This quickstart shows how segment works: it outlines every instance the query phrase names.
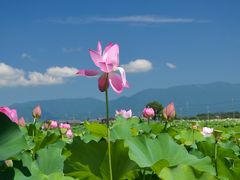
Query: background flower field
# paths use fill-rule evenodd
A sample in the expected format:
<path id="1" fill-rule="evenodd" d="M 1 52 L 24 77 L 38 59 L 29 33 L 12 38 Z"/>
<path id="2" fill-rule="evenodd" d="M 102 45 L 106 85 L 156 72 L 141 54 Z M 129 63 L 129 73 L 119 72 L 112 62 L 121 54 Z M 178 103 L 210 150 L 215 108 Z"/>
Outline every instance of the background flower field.
<path id="1" fill-rule="evenodd" d="M 240 151 L 240 123 L 238 119 L 232 120 L 233 119 L 218 121 L 198 121 L 196 129 L 192 127 L 195 122 L 180 120 L 176 120 L 168 124 L 167 130 L 164 130 L 164 123 L 152 121 L 148 124 L 146 120 L 137 117 L 133 117 L 126 119 L 121 116 L 117 116 L 115 120 L 111 122 L 110 131 L 113 179 L 222 179 L 238 179 L 239 175 L 240 161 L 239 157 Z M 61 131 L 61 127 L 47 128 L 41 128 L 45 122 L 36 122 L 35 137 L 31 136 L 34 129 L 33 123 L 28 124 L 24 127 L 20 126 L 13 122 L 5 115 L 1 113 L 0 146 L 0 157 L 1 161 L 0 170 L 0 175 L 5 179 L 38 179 L 109 179 L 108 164 L 107 137 L 107 126 L 98 122 L 87 122 L 72 125 L 73 137 L 69 138 Z M 204 137 L 201 133 L 202 127 L 207 125 L 216 129 L 222 130 L 217 147 L 217 159 L 215 159 L 215 146 L 216 138 L 213 134 L 209 137 Z M 218 173 L 216 178 L 216 163 Z M 8 161 L 13 161 L 9 165 Z"/>

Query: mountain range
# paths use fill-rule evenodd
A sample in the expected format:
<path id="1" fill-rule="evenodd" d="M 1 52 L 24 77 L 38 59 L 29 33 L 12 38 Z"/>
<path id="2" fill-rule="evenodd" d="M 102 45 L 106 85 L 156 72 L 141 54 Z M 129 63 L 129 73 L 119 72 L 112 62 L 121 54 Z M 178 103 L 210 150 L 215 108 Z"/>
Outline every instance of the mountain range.
<path id="1" fill-rule="evenodd" d="M 203 84 L 187 85 L 177 86 L 159 89 L 147 89 L 129 97 L 124 96 L 109 102 L 110 113 L 113 117 L 116 109 L 132 109 L 134 115 L 140 115 L 142 110 L 146 104 L 152 101 L 158 101 L 165 106 L 173 100 L 178 116 L 190 116 L 202 113 L 224 112 L 235 111 L 240 111 L 240 84 L 234 84 L 222 82 L 217 82 L 215 83 Z M 32 120 L 31 114 L 33 108 L 37 105 L 41 106 L 43 113 L 42 119 L 71 120 L 79 120 L 100 118 L 104 117 L 105 111 L 105 102 L 94 98 L 81 98 L 77 99 L 67 99 L 45 100 L 20 103 L 14 104 L 10 106 L 18 111 L 18 115 L 24 117 L 28 120 Z"/>

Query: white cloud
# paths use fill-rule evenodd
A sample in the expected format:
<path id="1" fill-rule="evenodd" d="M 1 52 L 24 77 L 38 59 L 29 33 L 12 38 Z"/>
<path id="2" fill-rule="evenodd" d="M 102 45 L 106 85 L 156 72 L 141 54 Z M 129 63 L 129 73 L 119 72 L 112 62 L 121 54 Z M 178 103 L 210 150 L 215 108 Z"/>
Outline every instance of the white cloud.
<path id="1" fill-rule="evenodd" d="M 59 67 L 55 66 L 57 67 L 52 67 L 47 69 L 47 74 L 53 76 L 66 78 L 64 77 L 72 77 L 76 76 L 76 72 L 78 71 L 76 68 L 64 66 L 65 67 Z"/>
<path id="2" fill-rule="evenodd" d="M 16 84 L 17 85 L 21 84 L 25 84 L 25 80 L 24 75 L 25 75 L 24 71 L 16 68 L 14 68 L 10 66 L 3 63 L 0 63 L 0 87 L 5 86 L 12 86 Z"/>
<path id="3" fill-rule="evenodd" d="M 80 52 L 81 50 L 82 49 L 78 47 L 74 48 L 72 47 L 70 48 L 62 48 L 63 53 L 71 53 Z"/>
<path id="4" fill-rule="evenodd" d="M 26 80 L 26 84 L 23 85 L 28 85 L 32 86 L 30 85 L 36 86 L 41 85 L 45 85 L 62 84 L 64 81 L 64 79 L 60 77 L 56 77 L 49 75 L 46 73 L 43 74 L 39 72 L 29 72 L 28 77 Z"/>
<path id="5" fill-rule="evenodd" d="M 24 59 L 31 59 L 32 58 L 31 55 L 28 54 L 24 52 L 21 54 L 21 58 Z"/>
<path id="6" fill-rule="evenodd" d="M 166 65 L 168 68 L 172 69 L 176 69 L 177 66 L 175 64 L 167 62 Z"/>
<path id="7" fill-rule="evenodd" d="M 151 70 L 152 68 L 152 64 L 149 60 L 143 59 L 137 59 L 133 61 L 131 61 L 127 64 L 121 66 L 125 69 L 126 72 L 132 73 L 145 72 L 146 72 Z"/>
<path id="8" fill-rule="evenodd" d="M 190 18 L 173 18 L 154 16 L 125 16 L 121 17 L 97 17 L 96 16 L 95 21 L 110 22 L 122 22 L 139 23 L 192 23 L 197 20 Z"/>
<path id="9" fill-rule="evenodd" d="M 135 23 L 154 24 L 173 23 L 207 23 L 211 21 L 207 20 L 198 20 L 194 18 L 171 17 L 154 16 L 144 15 L 143 15 L 136 15 L 132 16 L 128 16 L 110 17 L 97 16 L 91 17 L 77 17 L 77 16 L 62 18 L 63 19 L 52 18 L 48 20 L 55 23 L 68 24 L 83 24 L 97 22 L 104 22 L 123 23 Z"/>
<path id="10" fill-rule="evenodd" d="M 26 72 L 20 69 L 12 67 L 4 63 L 0 63 L 0 87 L 19 86 L 33 86 L 46 85 L 61 84 L 65 82 L 66 78 L 73 77 L 77 71 L 77 69 L 70 67 L 52 67 L 47 69 L 45 73 L 35 72 Z"/>

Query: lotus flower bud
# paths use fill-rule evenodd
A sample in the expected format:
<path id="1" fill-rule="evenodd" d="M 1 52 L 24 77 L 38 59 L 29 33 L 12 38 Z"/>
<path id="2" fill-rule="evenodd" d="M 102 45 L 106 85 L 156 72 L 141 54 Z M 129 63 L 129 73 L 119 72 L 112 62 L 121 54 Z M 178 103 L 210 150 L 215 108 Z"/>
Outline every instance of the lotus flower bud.
<path id="1" fill-rule="evenodd" d="M 56 128 L 58 127 L 57 121 L 51 120 L 50 123 L 50 128 L 53 128 L 51 129 Z"/>
<path id="2" fill-rule="evenodd" d="M 67 131 L 68 130 L 71 128 L 70 124 L 66 123 L 60 123 L 59 127 L 62 134 L 65 134 Z"/>
<path id="3" fill-rule="evenodd" d="M 125 110 L 116 111 L 115 117 L 116 116 L 121 116 L 125 118 L 126 119 L 133 117 L 132 116 L 132 110 L 131 109 L 127 111 Z"/>
<path id="4" fill-rule="evenodd" d="M 66 123 L 60 123 L 59 128 L 68 129 L 72 128 L 71 127 L 70 124 Z"/>
<path id="5" fill-rule="evenodd" d="M 11 160 L 5 160 L 5 163 L 7 167 L 13 167 L 13 161 Z"/>
<path id="6" fill-rule="evenodd" d="M 142 116 L 148 119 L 151 118 L 155 116 L 155 113 L 153 108 L 144 108 L 142 114 L 144 115 Z"/>
<path id="7" fill-rule="evenodd" d="M 68 138 L 72 138 L 73 137 L 73 133 L 72 133 L 71 129 L 68 129 L 66 133 L 66 135 Z"/>
<path id="8" fill-rule="evenodd" d="M 215 129 L 213 132 L 213 134 L 215 138 L 217 141 L 221 139 L 221 136 L 223 132 L 224 131 L 218 130 Z"/>
<path id="9" fill-rule="evenodd" d="M 176 114 L 174 104 L 172 101 L 168 106 L 163 109 L 163 115 L 166 120 L 169 120 L 175 117 Z"/>
<path id="10" fill-rule="evenodd" d="M 39 105 L 37 106 L 33 109 L 32 115 L 35 120 L 38 120 L 41 116 L 41 112 L 42 114 L 41 109 L 41 107 Z"/>
<path id="11" fill-rule="evenodd" d="M 212 134 L 214 130 L 213 128 L 203 127 L 202 132 L 201 130 L 201 134 L 205 137 L 210 137 Z"/>
<path id="12" fill-rule="evenodd" d="M 23 117 L 21 117 L 18 122 L 18 126 L 19 125 L 23 127 L 25 126 L 25 121 Z"/>
<path id="13" fill-rule="evenodd" d="M 198 124 L 196 122 L 192 122 L 192 128 L 193 130 L 197 130 L 198 128 Z"/>

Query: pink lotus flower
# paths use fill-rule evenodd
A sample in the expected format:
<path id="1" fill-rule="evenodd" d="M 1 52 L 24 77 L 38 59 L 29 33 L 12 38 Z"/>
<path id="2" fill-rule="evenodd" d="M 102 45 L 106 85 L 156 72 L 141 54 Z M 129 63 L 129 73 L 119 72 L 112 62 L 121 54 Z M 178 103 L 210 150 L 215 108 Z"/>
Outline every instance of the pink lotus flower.
<path id="1" fill-rule="evenodd" d="M 66 135 L 68 138 L 72 138 L 73 136 L 73 134 L 70 128 L 68 131 L 67 129 Z"/>
<path id="2" fill-rule="evenodd" d="M 51 120 L 50 123 L 50 128 L 52 128 L 53 129 L 58 127 L 57 121 Z"/>
<path id="3" fill-rule="evenodd" d="M 100 68 L 100 70 L 104 73 L 99 77 L 98 82 L 99 91 L 104 92 L 109 85 L 110 84 L 114 91 L 118 93 L 121 93 L 124 87 L 128 88 L 129 86 L 127 81 L 126 78 L 125 70 L 121 67 L 119 67 L 119 48 L 118 44 L 114 44 L 110 43 L 104 50 L 102 53 L 102 47 L 100 42 L 98 42 L 97 51 L 95 51 L 90 49 L 89 52 L 92 59 L 96 66 Z M 101 73 L 97 70 L 80 70 L 76 73 L 81 76 L 95 76 Z M 120 73 L 120 75 L 116 73 L 117 69 Z"/>
<path id="4" fill-rule="evenodd" d="M 41 111 L 41 107 L 39 105 L 37 106 L 33 109 L 32 115 L 35 120 L 39 119 L 41 116 L 42 112 Z"/>
<path id="5" fill-rule="evenodd" d="M 121 116 L 125 118 L 126 119 L 133 117 L 132 116 L 132 110 L 131 109 L 127 111 L 125 110 L 116 111 L 116 116 Z"/>
<path id="6" fill-rule="evenodd" d="M 0 107 L 0 112 L 4 113 L 7 117 L 8 115 L 8 117 L 11 121 L 16 123 L 17 124 L 18 124 L 18 120 L 17 111 L 14 109 L 10 109 L 9 107 L 3 106 L 4 107 Z"/>
<path id="7" fill-rule="evenodd" d="M 25 125 L 25 121 L 23 117 L 21 117 L 18 121 L 18 125 L 22 126 L 23 128 Z"/>
<path id="8" fill-rule="evenodd" d="M 163 109 L 163 114 L 164 118 L 168 120 L 174 118 L 176 114 L 174 104 L 172 101 L 168 106 Z"/>
<path id="9" fill-rule="evenodd" d="M 153 108 L 144 108 L 142 114 L 144 115 L 142 116 L 148 119 L 152 118 L 153 116 L 154 118 L 155 113 Z"/>
<path id="10" fill-rule="evenodd" d="M 25 126 L 25 121 L 23 117 L 21 117 L 18 121 L 18 117 L 17 112 L 15 109 L 10 109 L 9 107 L 3 106 L 5 107 L 0 107 L 0 112 L 4 113 L 11 121 L 23 127 Z"/>
<path id="11" fill-rule="evenodd" d="M 66 123 L 60 123 L 59 128 L 68 129 L 72 128 L 71 127 L 70 124 Z"/>
<path id="12" fill-rule="evenodd" d="M 213 128 L 203 127 L 203 130 L 202 128 L 201 134 L 205 137 L 210 137 L 213 132 L 214 129 Z"/>

